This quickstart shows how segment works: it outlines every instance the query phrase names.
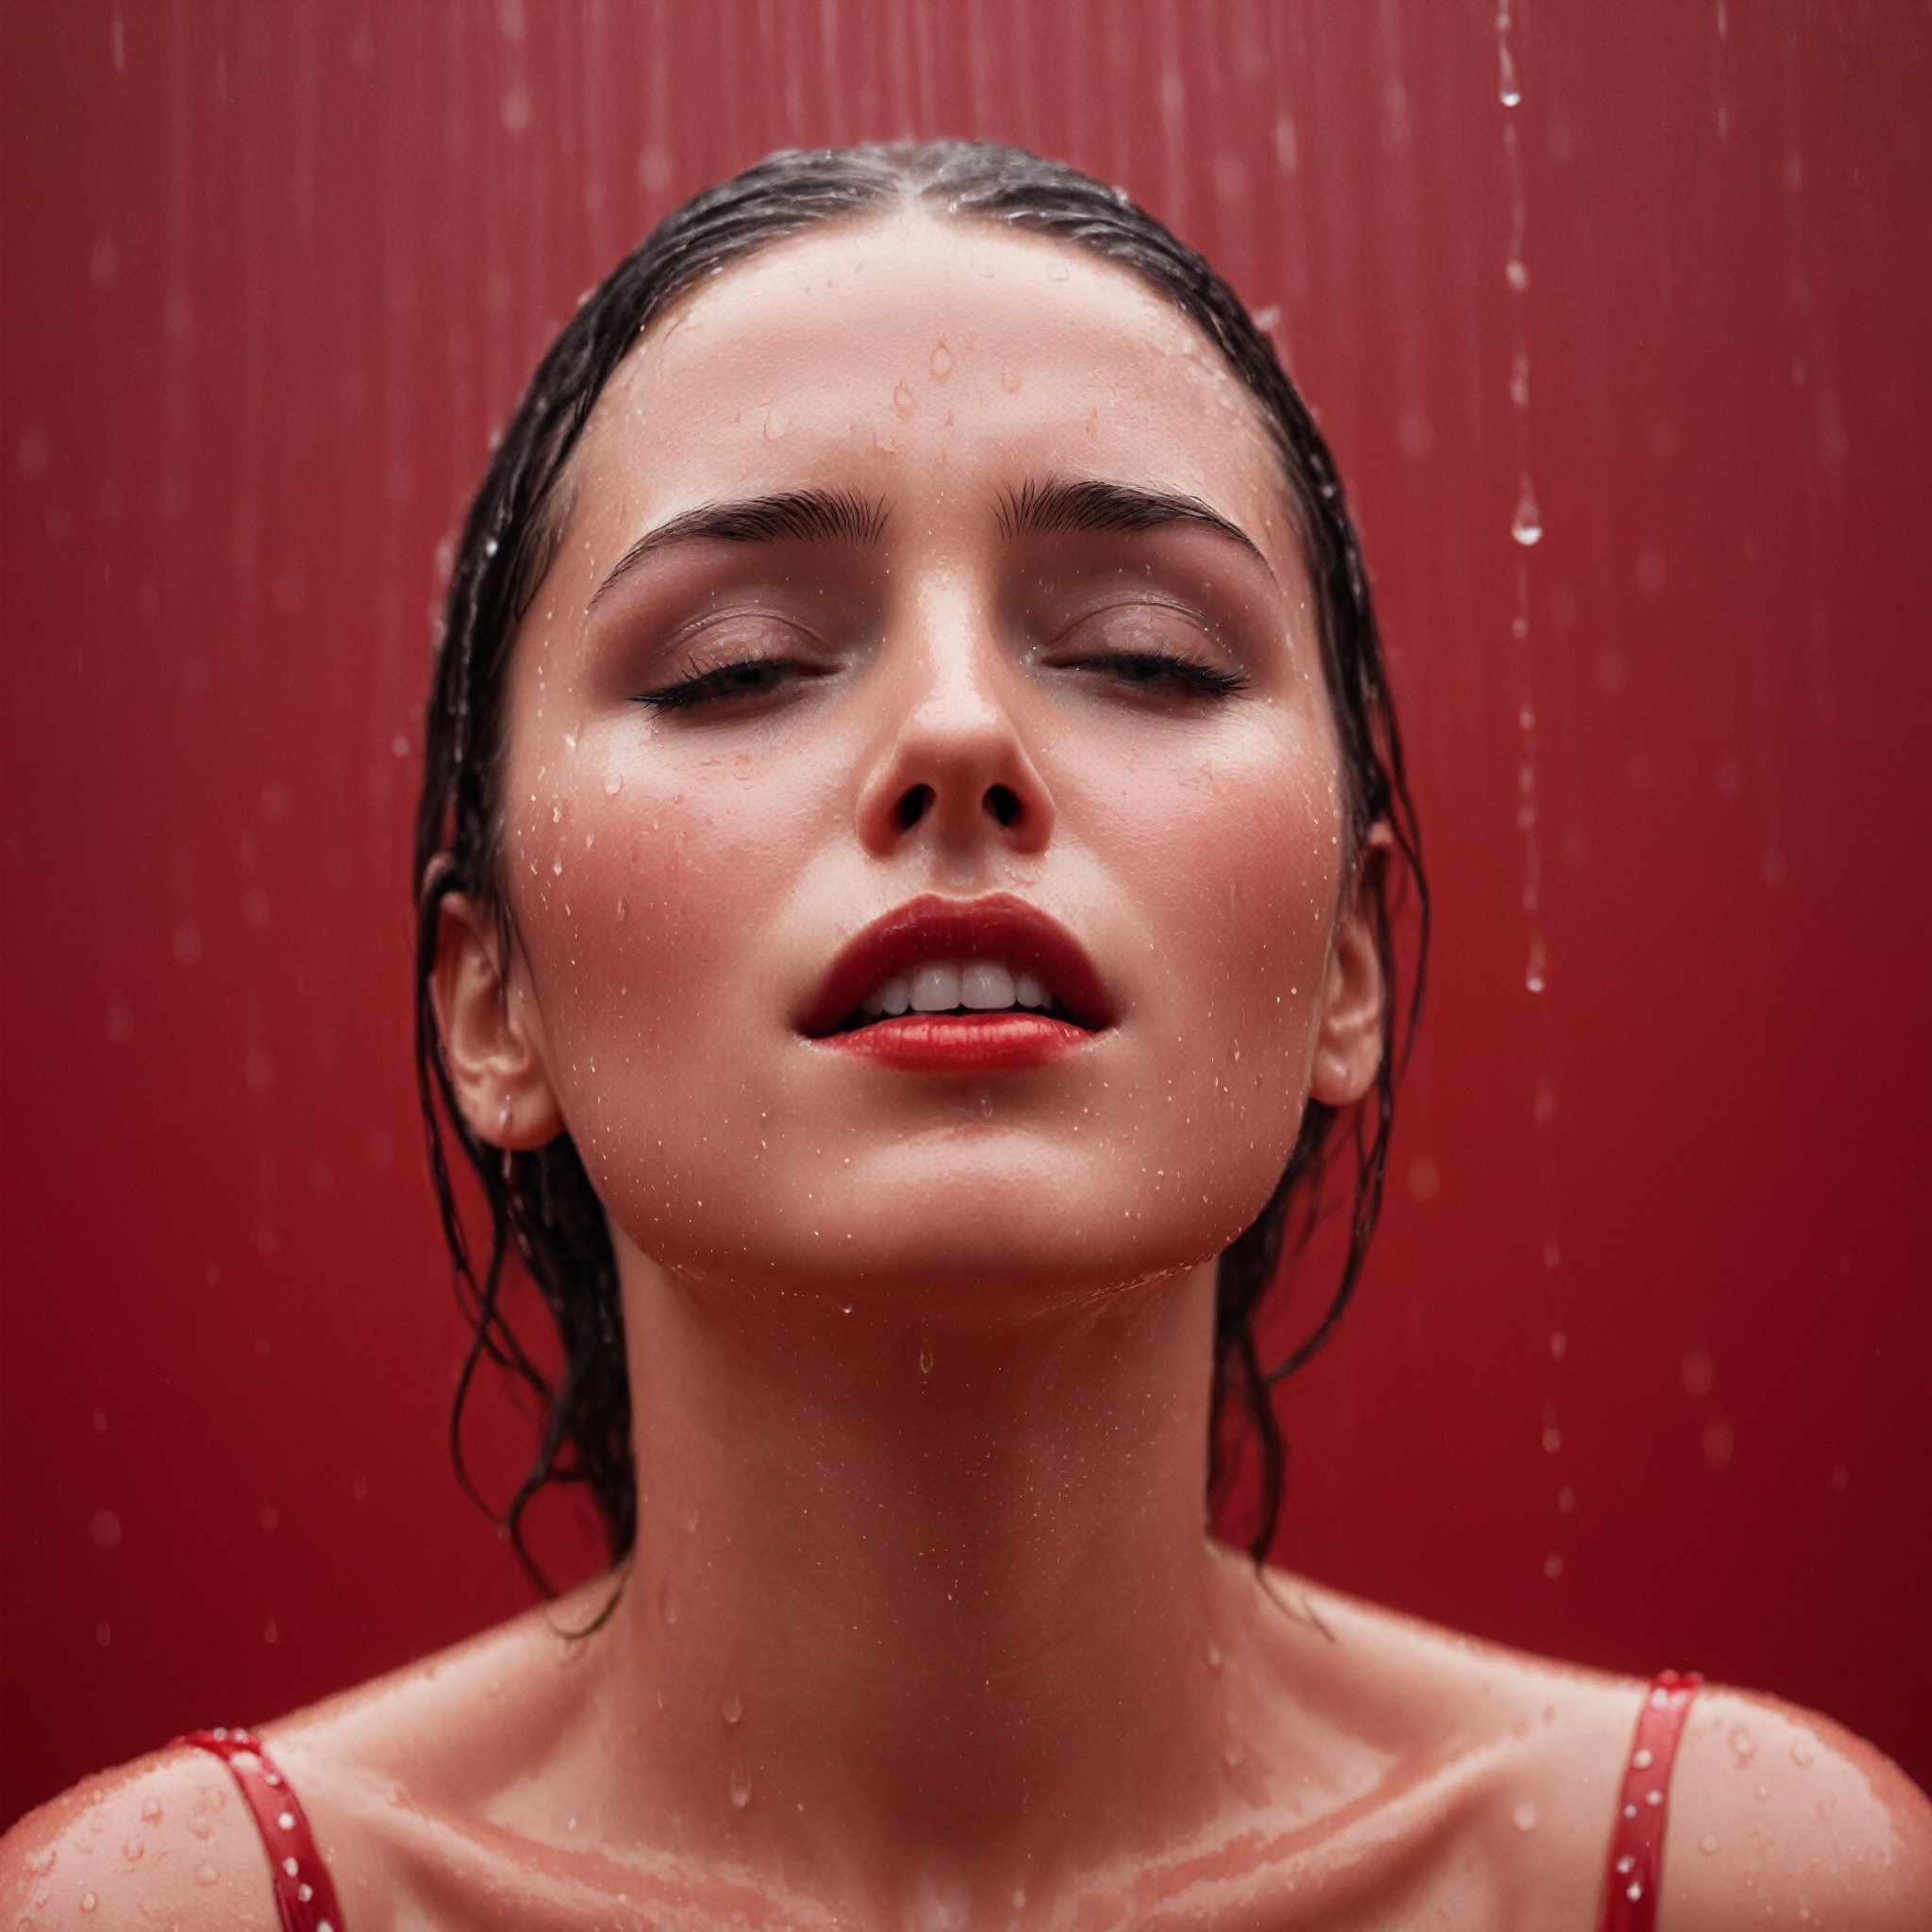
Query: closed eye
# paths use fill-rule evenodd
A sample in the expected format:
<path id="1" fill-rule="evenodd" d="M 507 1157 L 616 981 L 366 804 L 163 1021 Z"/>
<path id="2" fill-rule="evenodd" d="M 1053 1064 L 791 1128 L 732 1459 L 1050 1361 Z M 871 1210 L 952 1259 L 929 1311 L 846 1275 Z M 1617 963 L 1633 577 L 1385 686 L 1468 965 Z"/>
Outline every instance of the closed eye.
<path id="1" fill-rule="evenodd" d="M 1248 688 L 1251 680 L 1243 674 L 1223 671 L 1165 651 L 1122 652 L 1099 653 L 1074 660 L 1073 668 L 1102 671 L 1117 676 L 1128 685 L 1226 697 Z"/>
<path id="2" fill-rule="evenodd" d="M 635 696 L 635 702 L 661 709 L 684 708 L 770 691 L 798 676 L 817 676 L 824 674 L 817 667 L 785 658 L 758 658 L 688 672 L 671 684 Z"/>

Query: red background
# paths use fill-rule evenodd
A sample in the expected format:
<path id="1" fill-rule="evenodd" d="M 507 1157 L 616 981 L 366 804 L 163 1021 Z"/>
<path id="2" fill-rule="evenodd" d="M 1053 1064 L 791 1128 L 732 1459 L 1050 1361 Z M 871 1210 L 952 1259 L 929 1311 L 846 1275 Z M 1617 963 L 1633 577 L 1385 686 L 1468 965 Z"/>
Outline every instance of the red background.
<path id="1" fill-rule="evenodd" d="M 1503 106 L 1492 4 L 426 5 L 12 0 L 0 18 L 4 187 L 5 872 L 0 1817 L 192 1724 L 263 1718 L 451 1641 L 527 1603 L 521 1572 L 450 1478 L 445 1417 L 461 1338 L 433 1224 L 408 1073 L 408 816 L 442 542 L 534 358 L 583 289 L 675 200 L 777 145 L 961 131 L 1030 143 L 1120 181 L 1206 250 L 1274 325 L 1351 479 L 1388 629 L 1441 911 L 1431 1003 L 1404 1101 L 1380 1252 L 1341 1339 L 1285 1398 L 1295 1459 L 1280 1559 L 1452 1626 L 1635 1673 L 1674 1662 L 1823 1707 L 1932 1780 L 1926 1525 L 1932 1522 L 1932 1304 L 1925 1291 L 1928 590 L 1932 16 L 1900 4 L 1515 8 L 1520 106 Z M 475 1440 L 501 1495 L 524 1424 L 493 1397 Z M 591 1549 L 566 1504 L 541 1539 L 567 1577 Z M 1526 462 L 1547 533 L 1528 550 L 1509 531 Z M 1514 123 L 1527 287 L 1510 289 Z M 1533 924 L 1547 949 L 1546 990 L 1525 987 Z"/>

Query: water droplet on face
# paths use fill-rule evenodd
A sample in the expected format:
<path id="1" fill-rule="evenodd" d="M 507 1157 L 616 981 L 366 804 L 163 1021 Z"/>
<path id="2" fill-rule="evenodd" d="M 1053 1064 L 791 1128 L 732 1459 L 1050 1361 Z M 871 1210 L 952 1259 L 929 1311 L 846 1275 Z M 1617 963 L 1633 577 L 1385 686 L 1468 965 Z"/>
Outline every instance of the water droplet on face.
<path id="1" fill-rule="evenodd" d="M 892 407 L 896 414 L 902 419 L 909 418 L 917 408 L 917 401 L 906 380 L 902 379 L 895 384 L 891 399 Z"/>
<path id="2" fill-rule="evenodd" d="M 666 1625 L 675 1625 L 678 1619 L 680 1606 L 678 1597 L 672 1581 L 668 1577 L 663 1580 L 660 1591 L 659 1605 L 661 1617 Z"/>
<path id="3" fill-rule="evenodd" d="M 922 1375 L 929 1374 L 932 1369 L 934 1358 L 932 1347 L 929 1341 L 922 1342 L 919 1357 L 919 1369 Z"/>
<path id="4" fill-rule="evenodd" d="M 928 362 L 928 367 L 935 380 L 943 382 L 950 376 L 955 365 L 955 359 L 945 341 L 942 337 L 931 352 Z"/>
<path id="5" fill-rule="evenodd" d="M 1756 1755 L 1756 1743 L 1749 1730 L 1742 1724 L 1733 1727 L 1729 1735 L 1729 1742 L 1736 1763 L 1740 1767 L 1747 1765 Z"/>
<path id="6" fill-rule="evenodd" d="M 1070 267 L 1064 262 L 1057 260 L 1048 265 L 1047 275 L 1049 279 L 1058 282 L 1066 282 L 1070 277 Z"/>
<path id="7" fill-rule="evenodd" d="M 604 780 L 604 790 L 607 796 L 616 796 L 622 790 L 624 781 L 621 774 L 609 773 Z"/>
<path id="8" fill-rule="evenodd" d="M 193 1875 L 196 1883 L 205 1888 L 213 1886 L 219 1882 L 220 1874 L 218 1868 L 210 1861 L 204 1860 L 196 1866 Z"/>
<path id="9" fill-rule="evenodd" d="M 742 1811 L 748 1805 L 751 1797 L 751 1788 L 748 1776 L 741 1768 L 734 1768 L 730 1775 L 728 1789 L 730 1801 L 735 1807 Z"/>
<path id="10" fill-rule="evenodd" d="M 1535 1828 L 1538 1821 L 1537 1807 L 1525 1798 L 1515 1806 L 1512 1815 L 1512 1823 L 1519 1832 L 1527 1833 Z"/>
<path id="11" fill-rule="evenodd" d="M 1698 1840 L 1698 1850 L 1705 1855 L 1712 1855 L 1718 1851 L 1720 1842 L 1715 1834 L 1707 1833 Z"/>
<path id="12" fill-rule="evenodd" d="M 741 1721 L 742 1714 L 742 1699 L 739 1687 L 734 1683 L 727 1688 L 721 1704 L 720 1714 L 725 1725 L 734 1725 Z"/>
<path id="13" fill-rule="evenodd" d="M 25 1862 L 29 1874 L 37 1876 L 45 1874 L 53 1869 L 58 1854 L 53 1846 L 45 1846 L 27 1855 Z"/>
<path id="14" fill-rule="evenodd" d="M 79 1902 L 82 1912 L 91 1913 L 97 1909 L 98 1901 L 95 1892 L 91 1889 L 84 1891 Z"/>
<path id="15" fill-rule="evenodd" d="M 137 1835 L 130 1838 L 124 1842 L 123 1851 L 125 1857 L 130 1862 L 136 1862 L 144 1856 L 144 1841 Z"/>
<path id="16" fill-rule="evenodd" d="M 781 408 L 774 408 L 765 416 L 762 431 L 763 441 L 772 441 L 781 440 L 789 428 L 790 421 L 789 414 Z"/>
<path id="17" fill-rule="evenodd" d="M 1800 1769 L 1808 1769 L 1815 1760 L 1815 1753 L 1809 1741 L 1802 1738 L 1793 1741 L 1790 1747 L 1790 1757 L 1793 1763 Z"/>
<path id="18" fill-rule="evenodd" d="M 1211 1672 L 1218 1672 L 1223 1668 L 1224 1655 L 1220 1647 L 1210 1635 L 1207 1640 L 1204 1648 L 1204 1657 L 1208 1669 Z"/>

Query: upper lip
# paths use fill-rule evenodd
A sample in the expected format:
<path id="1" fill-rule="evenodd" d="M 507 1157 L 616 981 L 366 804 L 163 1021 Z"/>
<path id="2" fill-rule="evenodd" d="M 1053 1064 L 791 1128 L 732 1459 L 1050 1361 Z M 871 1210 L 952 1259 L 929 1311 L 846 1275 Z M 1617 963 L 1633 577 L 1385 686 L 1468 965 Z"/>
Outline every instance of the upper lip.
<path id="1" fill-rule="evenodd" d="M 995 959 L 1040 978 L 1059 1008 L 1081 1026 L 1093 1031 L 1112 1024 L 1112 1006 L 1092 962 L 1074 936 L 1042 911 L 1009 894 L 996 894 L 967 901 L 927 894 L 889 911 L 854 937 L 836 956 L 799 1028 L 813 1039 L 834 1033 L 885 980 L 929 959 Z"/>

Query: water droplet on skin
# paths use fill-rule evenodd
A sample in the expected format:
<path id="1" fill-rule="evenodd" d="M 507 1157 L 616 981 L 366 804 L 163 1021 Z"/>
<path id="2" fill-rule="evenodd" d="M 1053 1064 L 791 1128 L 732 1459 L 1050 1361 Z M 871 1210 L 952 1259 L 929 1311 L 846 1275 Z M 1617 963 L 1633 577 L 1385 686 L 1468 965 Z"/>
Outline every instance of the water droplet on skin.
<path id="1" fill-rule="evenodd" d="M 677 1623 L 680 1607 L 679 1598 L 671 1581 L 667 1576 L 661 1585 L 659 1600 L 660 1614 L 666 1625 L 674 1625 Z"/>
<path id="2" fill-rule="evenodd" d="M 196 1883 L 205 1888 L 213 1886 L 219 1882 L 220 1874 L 218 1868 L 210 1861 L 204 1860 L 196 1866 L 193 1875 Z"/>
<path id="3" fill-rule="evenodd" d="M 751 1796 L 751 1788 L 748 1776 L 742 1770 L 735 1768 L 731 1774 L 728 1788 L 730 1800 L 735 1808 L 741 1810 L 748 1806 Z"/>
<path id="4" fill-rule="evenodd" d="M 1224 1653 L 1211 1636 L 1205 1642 L 1204 1657 L 1208 1669 L 1211 1672 L 1220 1672 L 1224 1663 Z"/>
<path id="5" fill-rule="evenodd" d="M 622 790 L 624 781 L 621 774 L 613 773 L 607 774 L 604 783 L 604 790 L 607 796 L 616 796 Z"/>
<path id="6" fill-rule="evenodd" d="M 928 366 L 935 380 L 942 382 L 949 377 L 955 365 L 954 358 L 945 341 L 942 337 L 933 350 L 929 358 Z"/>
<path id="7" fill-rule="evenodd" d="M 917 401 L 908 385 L 902 379 L 895 384 L 891 399 L 892 407 L 896 414 L 902 419 L 909 418 L 917 408 Z"/>
<path id="8" fill-rule="evenodd" d="M 53 1869 L 57 1856 L 56 1849 L 51 1846 L 45 1846 L 28 1855 L 25 1861 L 28 1874 L 38 1876 L 45 1874 Z"/>
<path id="9" fill-rule="evenodd" d="M 762 429 L 763 441 L 772 441 L 781 440 L 788 430 L 790 422 L 789 414 L 781 408 L 773 408 L 766 415 Z"/>
<path id="10" fill-rule="evenodd" d="M 1512 1822 L 1519 1832 L 1526 1833 L 1532 1831 L 1538 1823 L 1538 1812 L 1534 1804 L 1526 1799 L 1517 1803 L 1512 1814 Z"/>
<path id="11" fill-rule="evenodd" d="M 741 1721 L 742 1714 L 742 1698 L 739 1688 L 734 1682 L 726 1690 L 721 1704 L 721 1716 L 725 1725 L 735 1725 Z"/>
<path id="12" fill-rule="evenodd" d="M 124 1857 L 130 1862 L 135 1862 L 141 1859 L 144 1854 L 144 1841 L 137 1835 L 125 1840 L 123 1846 Z"/>
<path id="13" fill-rule="evenodd" d="M 1047 278 L 1057 282 L 1069 281 L 1071 270 L 1067 264 L 1058 260 L 1049 264 L 1047 270 Z"/>
<path id="14" fill-rule="evenodd" d="M 1815 1752 L 1807 1740 L 1802 1738 L 1793 1741 L 1790 1747 L 1790 1757 L 1793 1763 L 1800 1769 L 1807 1769 L 1815 1762 Z"/>
<path id="15" fill-rule="evenodd" d="M 1221 1755 L 1224 1765 L 1230 1769 L 1237 1767 L 1243 1761 L 1245 1755 L 1244 1747 L 1239 1738 L 1230 1735 L 1224 1741 Z"/>
<path id="16" fill-rule="evenodd" d="M 1705 1855 L 1714 1855 L 1719 1850 L 1719 1840 L 1715 1834 L 1706 1833 L 1698 1842 L 1698 1850 Z"/>
<path id="17" fill-rule="evenodd" d="M 1510 288 L 1520 293 L 1526 289 L 1529 278 L 1526 264 L 1520 258 L 1512 258 L 1506 264 L 1506 277 Z"/>
<path id="18" fill-rule="evenodd" d="M 1756 1755 L 1756 1742 L 1749 1731 L 1742 1724 L 1733 1727 L 1729 1735 L 1729 1744 L 1736 1762 L 1740 1768 L 1748 1764 Z"/>
<path id="19" fill-rule="evenodd" d="M 919 1357 L 919 1369 L 922 1375 L 929 1374 L 932 1369 L 934 1357 L 931 1345 L 929 1341 L 922 1343 Z"/>
<path id="20" fill-rule="evenodd" d="M 97 1908 L 98 1901 L 95 1892 L 91 1889 L 84 1891 L 79 1901 L 80 1908 L 83 1912 L 92 1913 Z"/>

